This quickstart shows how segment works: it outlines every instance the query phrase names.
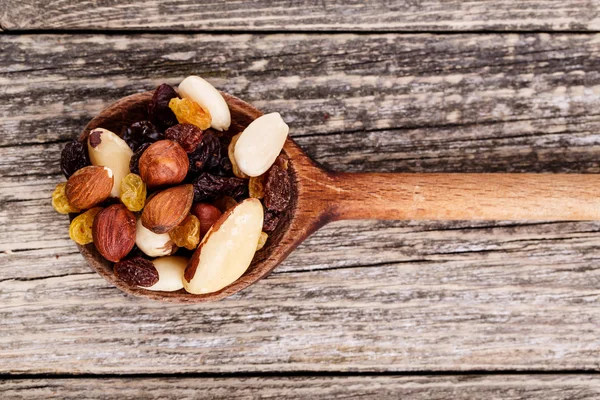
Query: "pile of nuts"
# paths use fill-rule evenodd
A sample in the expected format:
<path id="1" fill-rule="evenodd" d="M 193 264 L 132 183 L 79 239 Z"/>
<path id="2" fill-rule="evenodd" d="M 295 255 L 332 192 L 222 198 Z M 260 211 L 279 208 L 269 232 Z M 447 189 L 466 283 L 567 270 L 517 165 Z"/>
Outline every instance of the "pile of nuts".
<path id="1" fill-rule="evenodd" d="M 80 245 L 93 244 L 102 257 L 114 263 L 115 276 L 129 285 L 157 291 L 177 291 L 182 289 L 193 294 L 204 294 L 219 291 L 241 277 L 289 208 L 291 189 L 288 161 L 282 150 L 289 129 L 278 113 L 267 114 L 256 119 L 241 132 L 230 131 L 231 117 L 227 103 L 216 89 L 200 77 L 190 76 L 181 82 L 177 90 L 164 83 L 157 88 L 148 107 L 148 119 L 122 128 L 120 135 L 103 128 L 93 129 L 83 141 L 76 140 L 67 144 L 61 153 L 61 168 L 68 182 L 58 184 L 52 195 L 52 206 L 60 214 L 75 214 L 69 229 L 70 238 Z"/>

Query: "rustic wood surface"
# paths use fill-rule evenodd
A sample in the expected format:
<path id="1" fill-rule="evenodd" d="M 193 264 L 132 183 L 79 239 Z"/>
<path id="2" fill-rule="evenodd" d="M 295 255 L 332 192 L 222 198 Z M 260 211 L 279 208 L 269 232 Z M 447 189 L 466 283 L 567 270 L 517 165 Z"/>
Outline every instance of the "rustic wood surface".
<path id="1" fill-rule="evenodd" d="M 312 0 L 304 1 L 290 0 L 239 2 L 211 0 L 198 1 L 190 0 L 137 0 L 122 2 L 87 0 L 0 0 L 0 26 L 7 30 L 34 29 L 76 29 L 93 30 L 116 29 L 220 30 L 243 31 L 335 30 L 372 31 L 400 31 L 413 30 L 444 31 L 479 30 L 556 30 L 561 31 L 596 30 L 600 29 L 600 5 L 594 0 L 524 0 L 520 1 L 466 0 L 423 0 L 419 1 L 377 0 L 366 2 L 359 0 Z"/>
<path id="2" fill-rule="evenodd" d="M 104 107 L 122 96 L 151 89 L 162 82 L 176 84 L 189 74 L 201 74 L 218 87 L 268 111 L 279 111 L 290 125 L 292 136 L 310 156 L 328 168 L 349 172 L 505 172 L 600 173 L 600 35 L 593 33 L 514 33 L 518 30 L 598 30 L 597 3 L 586 1 L 545 2 L 528 1 L 489 5 L 485 2 L 417 2 L 394 4 L 396 10 L 375 21 L 388 2 L 374 2 L 371 11 L 354 4 L 328 3 L 300 6 L 289 3 L 248 7 L 237 2 L 226 15 L 191 2 L 131 3 L 57 1 L 49 2 L 0 0 L 0 27 L 28 33 L 0 35 L 0 321 L 0 398 L 26 398 L 221 397 L 346 398 L 359 397 L 448 398 L 596 398 L 600 387 L 595 376 L 580 373 L 599 372 L 600 322 L 599 222 L 552 221 L 424 222 L 358 221 L 332 223 L 310 237 L 268 278 L 220 303 L 182 306 L 129 297 L 110 285 L 88 267 L 68 237 L 68 220 L 51 209 L 50 192 L 63 179 L 57 166 L 61 149 Z M 106 29 L 225 30 L 231 34 L 155 33 L 39 34 L 32 30 L 102 30 Z M 403 31 L 509 30 L 504 33 L 398 33 Z M 369 30 L 365 33 L 283 33 L 288 30 L 339 30 Z M 444 375 L 476 371 L 484 375 Z M 282 33 L 260 34 L 250 32 L 270 30 Z M 390 29 L 397 33 L 370 33 Z M 117 374 L 141 374 L 121 378 Z"/>
<path id="3" fill-rule="evenodd" d="M 0 394 L 4 400 L 31 399 L 92 399 L 115 400 L 135 398 L 168 400 L 207 399 L 215 400 L 222 399 L 333 399 L 396 398 L 422 400 L 508 399 L 512 400 L 535 399 L 556 400 L 563 399 L 594 400 L 600 396 L 597 378 L 587 375 L 512 375 L 490 376 L 459 376 L 408 376 L 293 377 L 289 378 L 250 377 L 244 378 L 164 378 L 38 379 L 8 380 L 0 383 Z"/>

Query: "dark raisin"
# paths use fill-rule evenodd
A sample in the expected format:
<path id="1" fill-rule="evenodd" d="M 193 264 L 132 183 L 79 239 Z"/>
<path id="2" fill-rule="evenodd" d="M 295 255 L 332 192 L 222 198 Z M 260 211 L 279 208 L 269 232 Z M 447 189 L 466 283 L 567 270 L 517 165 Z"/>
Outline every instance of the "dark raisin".
<path id="1" fill-rule="evenodd" d="M 280 167 L 278 164 L 274 164 L 267 173 L 267 177 L 264 192 L 264 205 L 270 210 L 279 212 L 283 212 L 289 204 L 291 193 L 291 184 L 288 172 Z"/>
<path id="2" fill-rule="evenodd" d="M 227 196 L 235 197 L 235 195 L 239 195 L 242 186 L 247 186 L 246 181 L 243 179 L 235 177 L 228 177 L 218 176 L 205 172 L 204 172 L 195 179 L 193 183 L 194 191 L 194 202 L 207 201 L 212 201 L 220 197 Z"/>
<path id="3" fill-rule="evenodd" d="M 212 169 L 219 165 L 220 160 L 221 148 L 218 138 L 209 132 L 205 132 L 199 145 L 197 146 L 196 150 L 188 155 L 190 161 L 190 165 L 189 169 L 191 173 L 195 175 L 203 171 L 207 171 Z"/>
<path id="4" fill-rule="evenodd" d="M 278 212 L 266 209 L 264 212 L 263 231 L 264 231 L 268 233 L 273 232 L 276 228 L 278 224 L 280 219 L 280 215 Z"/>
<path id="5" fill-rule="evenodd" d="M 66 144 L 61 153 L 61 159 L 60 166 L 63 173 L 67 179 L 78 170 L 86 166 L 90 165 L 86 143 L 75 140 Z"/>
<path id="6" fill-rule="evenodd" d="M 203 131 L 199 128 L 194 125 L 188 124 L 179 124 L 169 128 L 165 132 L 165 138 L 176 142 L 180 144 L 184 150 L 188 153 L 194 152 L 201 141 L 203 136 Z"/>
<path id="7" fill-rule="evenodd" d="M 121 136 L 133 151 L 136 151 L 143 143 L 152 143 L 163 139 L 166 137 L 158 129 L 156 126 L 149 121 L 140 121 L 134 123 L 123 131 Z"/>
<path id="8" fill-rule="evenodd" d="M 161 84 L 155 91 L 148 108 L 148 111 L 151 121 L 163 131 L 177 124 L 178 122 L 174 113 L 169 107 L 169 103 L 172 98 L 180 98 L 174 88 L 166 84 Z"/>
<path id="9" fill-rule="evenodd" d="M 221 157 L 221 159 L 218 166 L 214 168 L 211 172 L 217 175 L 224 176 L 232 176 L 233 174 L 232 168 L 232 164 L 228 157 Z"/>
<path id="10" fill-rule="evenodd" d="M 158 272 L 151 261 L 141 257 L 135 257 L 116 263 L 114 266 L 114 273 L 119 279 L 131 286 L 136 286 L 149 287 L 157 283 L 159 279 L 159 275 Z"/>
<path id="11" fill-rule="evenodd" d="M 152 143 L 144 143 L 134 152 L 130 160 L 130 163 L 129 168 L 131 173 L 140 174 L 139 167 L 139 160 L 142 154 L 151 144 Z"/>

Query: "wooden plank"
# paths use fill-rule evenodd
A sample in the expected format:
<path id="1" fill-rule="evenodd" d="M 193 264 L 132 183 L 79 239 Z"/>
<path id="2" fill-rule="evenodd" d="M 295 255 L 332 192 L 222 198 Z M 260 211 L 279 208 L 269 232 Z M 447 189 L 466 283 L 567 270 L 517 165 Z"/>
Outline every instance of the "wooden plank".
<path id="1" fill-rule="evenodd" d="M 128 373 L 304 371 L 512 370 L 597 369 L 600 269 L 596 269 L 599 223 L 390 222 L 360 221 L 333 224 L 311 237 L 270 278 L 228 300 L 215 304 L 182 307 L 152 303 L 124 296 L 90 271 L 67 238 L 67 219 L 52 212 L 48 194 L 59 180 L 58 157 L 61 148 L 99 109 L 116 98 L 167 81 L 173 84 L 194 71 L 209 77 L 217 85 L 268 110 L 279 110 L 292 126 L 293 135 L 315 159 L 333 168 L 349 171 L 460 171 L 597 172 L 598 128 L 598 35 L 409 35 L 268 35 L 0 36 L 0 288 L 0 319 L 11 324 L 0 324 L 0 373 Z M 204 57 L 224 42 L 228 43 L 221 58 Z"/>
<path id="2" fill-rule="evenodd" d="M 5 400 L 85 398 L 90 399 L 116 400 L 125 398 L 168 399 L 248 399 L 252 398 L 305 399 L 325 398 L 329 399 L 398 398 L 416 400 L 437 400 L 448 399 L 463 400 L 477 398 L 522 400 L 529 399 L 564 400 L 568 399 L 589 400 L 596 399 L 600 394 L 600 387 L 596 376 L 584 375 L 505 375 L 500 376 L 459 375 L 455 376 L 374 376 L 324 377 L 312 376 L 276 378 L 259 378 L 255 377 L 239 378 L 97 378 L 71 379 L 29 379 L 0 381 L 0 393 Z"/>
<path id="3" fill-rule="evenodd" d="M 347 132 L 364 141 L 377 137 L 378 131 L 392 129 L 447 127 L 444 146 L 457 139 L 452 148 L 461 147 L 461 130 L 469 129 L 475 140 L 498 138 L 506 141 L 553 130 L 555 135 L 575 129 L 593 133 L 598 131 L 597 111 L 600 107 L 600 36 L 596 35 L 432 35 L 139 35 L 125 36 L 80 35 L 2 36 L 0 41 L 0 146 L 61 141 L 71 138 L 101 109 L 119 97 L 152 88 L 164 81 L 175 84 L 191 73 L 203 75 L 220 88 L 244 99 L 267 111 L 279 110 L 291 126 L 293 137 Z M 421 148 L 435 145 L 440 137 L 428 140 L 425 130 L 423 136 L 406 137 L 401 146 L 408 142 L 421 143 Z M 593 140 L 588 145 L 595 148 L 599 145 L 596 136 L 571 138 L 562 149 L 576 141 Z M 521 156 L 536 158 L 538 154 L 533 149 Z M 513 123 L 506 133 L 498 123 Z M 539 147 L 544 147 L 547 137 L 538 139 Z M 366 139 L 363 130 L 373 132 Z"/>
<path id="4" fill-rule="evenodd" d="M 1 0 L 0 5 L 0 23 L 6 30 L 33 29 L 89 29 L 96 30 L 119 29 L 134 29 L 149 30 L 156 29 L 213 31 L 217 30 L 250 31 L 322 31 L 349 30 L 372 31 L 408 31 L 541 30 L 596 30 L 600 27 L 599 8 L 597 2 L 582 0 L 532 0 L 496 2 L 492 1 L 431 0 L 415 2 L 380 0 L 365 3 L 359 0 L 343 1 L 339 0 L 323 2 L 318 0 L 300 1 L 289 0 L 248 2 L 230 2 L 181 0 L 147 1 L 136 0 L 116 3 L 71 0 L 52 2 L 40 0 Z"/>

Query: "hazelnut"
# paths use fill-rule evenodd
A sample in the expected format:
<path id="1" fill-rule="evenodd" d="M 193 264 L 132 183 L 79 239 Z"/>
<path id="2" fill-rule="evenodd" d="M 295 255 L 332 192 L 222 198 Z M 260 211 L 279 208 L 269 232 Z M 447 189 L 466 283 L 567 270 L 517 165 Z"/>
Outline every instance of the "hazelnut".
<path id="1" fill-rule="evenodd" d="M 189 160 L 186 152 L 178 143 L 170 140 L 160 140 L 149 146 L 142 154 L 139 160 L 139 167 L 140 175 L 148 187 L 152 188 L 169 185 L 174 185 L 183 181 L 187 174 L 189 166 Z"/>
<path id="2" fill-rule="evenodd" d="M 100 166 L 88 166 L 78 170 L 71 176 L 67 182 L 65 192 L 69 204 L 80 209 L 89 209 L 105 200 L 110 196 L 114 181 L 113 173 L 109 168 Z"/>
<path id="3" fill-rule="evenodd" d="M 143 226 L 155 233 L 161 234 L 169 232 L 181 223 L 189 213 L 193 201 L 194 193 L 192 185 L 188 184 L 170 188 L 157 193 L 147 201 L 146 205 L 142 213 L 141 219 Z"/>
<path id="4" fill-rule="evenodd" d="M 192 206 L 191 213 L 199 219 L 200 223 L 200 238 L 201 240 L 210 228 L 220 217 L 222 213 L 218 208 L 210 204 L 206 203 L 197 203 Z"/>
<path id="5" fill-rule="evenodd" d="M 136 232 L 136 219 L 133 213 L 121 204 L 116 204 L 108 207 L 98 213 L 94 219 L 92 231 L 94 245 L 101 255 L 108 260 L 114 262 L 118 262 L 128 254 L 135 244 Z"/>

